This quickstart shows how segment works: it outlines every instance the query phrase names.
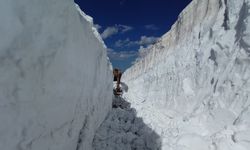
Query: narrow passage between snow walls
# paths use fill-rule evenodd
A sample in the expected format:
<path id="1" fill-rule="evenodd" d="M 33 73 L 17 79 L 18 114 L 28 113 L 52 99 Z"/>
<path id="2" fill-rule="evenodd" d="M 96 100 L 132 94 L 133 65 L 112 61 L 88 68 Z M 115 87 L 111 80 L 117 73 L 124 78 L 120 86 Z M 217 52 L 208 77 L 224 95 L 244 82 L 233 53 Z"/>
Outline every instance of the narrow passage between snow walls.
<path id="1" fill-rule="evenodd" d="M 113 96 L 113 107 L 109 114 L 104 121 L 97 131 L 93 143 L 93 149 L 96 150 L 161 150 L 161 140 L 160 136 L 144 123 L 142 118 L 136 116 L 136 110 L 130 107 L 130 103 L 126 101 L 121 97 L 117 96 Z"/>
<path id="2" fill-rule="evenodd" d="M 0 0 L 0 39 L 0 150 L 88 150 L 95 149 L 118 150 L 122 149 L 143 150 L 249 150 L 250 144 L 250 21 L 250 0 L 194 0 L 180 15 L 177 21 L 167 33 L 154 45 L 141 49 L 142 57 L 137 59 L 133 66 L 124 73 L 122 81 L 128 85 L 129 91 L 122 96 L 117 98 L 113 97 L 113 110 L 112 106 L 112 67 L 107 57 L 107 49 L 97 31 L 93 26 L 92 18 L 83 13 L 77 5 L 71 0 L 24 0 L 20 1 L 12 0 L 6 1 Z"/>

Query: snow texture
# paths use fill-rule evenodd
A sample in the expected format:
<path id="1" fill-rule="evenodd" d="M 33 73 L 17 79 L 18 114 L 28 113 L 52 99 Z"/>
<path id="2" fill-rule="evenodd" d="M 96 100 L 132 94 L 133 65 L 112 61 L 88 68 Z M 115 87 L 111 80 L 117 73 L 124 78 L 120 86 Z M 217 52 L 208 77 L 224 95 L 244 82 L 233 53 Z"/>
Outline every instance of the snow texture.
<path id="1" fill-rule="evenodd" d="M 136 110 L 130 107 L 130 103 L 129 103 L 122 98 L 118 96 L 113 96 L 113 109 L 109 114 L 96 133 L 93 143 L 93 149 L 98 150 L 160 150 L 161 146 L 161 140 L 158 134 L 157 134 L 149 127 L 143 122 L 143 119 L 136 116 Z"/>
<path id="2" fill-rule="evenodd" d="M 128 84 L 129 90 L 124 96 L 137 111 L 138 116 L 143 118 L 146 124 L 150 125 L 162 139 L 162 150 L 248 150 L 250 146 L 250 62 L 250 0 L 193 0 L 183 11 L 169 32 L 162 36 L 158 43 L 140 50 L 142 53 L 140 58 L 136 60 L 135 64 L 124 73 L 122 81 Z"/>
<path id="3" fill-rule="evenodd" d="M 92 149 L 92 141 L 96 130 L 104 119 L 111 108 L 112 98 L 112 68 L 107 58 L 107 52 L 99 34 L 93 26 L 92 18 L 80 11 L 79 7 L 74 4 L 73 0 L 23 0 L 19 1 L 11 0 L 6 1 L 0 0 L 0 67 L 0 150 L 88 150 Z"/>

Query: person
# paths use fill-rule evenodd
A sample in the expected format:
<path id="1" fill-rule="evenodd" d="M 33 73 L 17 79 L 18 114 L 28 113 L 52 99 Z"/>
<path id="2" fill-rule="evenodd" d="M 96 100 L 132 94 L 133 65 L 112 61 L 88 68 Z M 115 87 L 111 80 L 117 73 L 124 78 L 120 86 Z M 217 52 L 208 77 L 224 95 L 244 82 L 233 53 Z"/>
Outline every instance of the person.
<path id="1" fill-rule="evenodd" d="M 120 94 L 122 91 L 120 87 L 122 72 L 117 68 L 116 67 L 113 71 L 114 81 L 116 81 L 116 85 L 115 92 L 114 90 L 115 95 L 120 95 Z"/>

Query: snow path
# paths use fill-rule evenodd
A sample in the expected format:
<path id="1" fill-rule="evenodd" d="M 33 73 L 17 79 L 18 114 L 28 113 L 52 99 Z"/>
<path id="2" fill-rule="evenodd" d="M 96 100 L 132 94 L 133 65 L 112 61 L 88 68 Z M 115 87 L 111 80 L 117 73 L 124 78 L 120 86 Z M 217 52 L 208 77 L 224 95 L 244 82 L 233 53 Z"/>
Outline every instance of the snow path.
<path id="1" fill-rule="evenodd" d="M 129 103 L 120 97 L 113 97 L 113 107 L 111 111 L 96 133 L 93 143 L 93 149 L 98 150 L 157 150 L 161 149 L 161 141 L 160 136 L 144 123 L 142 118 L 136 117 L 136 110 L 130 107 L 130 103 Z"/>

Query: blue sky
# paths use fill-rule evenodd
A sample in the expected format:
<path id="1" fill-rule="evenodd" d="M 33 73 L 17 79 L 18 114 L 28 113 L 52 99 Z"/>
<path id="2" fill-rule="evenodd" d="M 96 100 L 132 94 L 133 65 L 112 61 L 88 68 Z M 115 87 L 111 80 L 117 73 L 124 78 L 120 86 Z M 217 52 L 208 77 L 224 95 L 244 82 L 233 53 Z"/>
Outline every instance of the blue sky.
<path id="1" fill-rule="evenodd" d="M 138 50 L 141 46 L 145 47 L 149 45 L 154 43 L 157 39 L 169 30 L 174 22 L 177 20 L 179 14 L 192 0 L 74 0 L 81 8 L 85 13 L 93 17 L 96 25 L 106 44 L 109 49 L 108 52 L 113 66 L 122 69 L 123 71 L 127 68 L 131 66 L 131 64 L 138 56 Z"/>

